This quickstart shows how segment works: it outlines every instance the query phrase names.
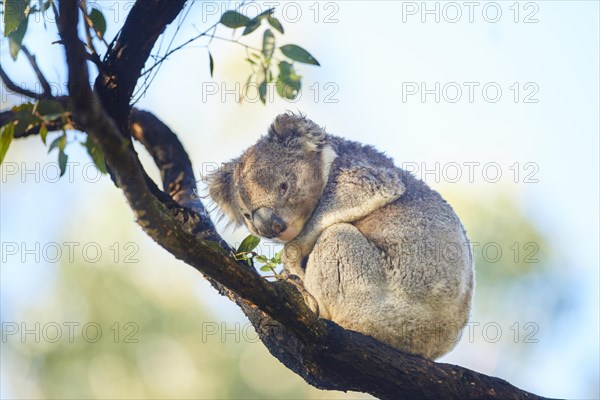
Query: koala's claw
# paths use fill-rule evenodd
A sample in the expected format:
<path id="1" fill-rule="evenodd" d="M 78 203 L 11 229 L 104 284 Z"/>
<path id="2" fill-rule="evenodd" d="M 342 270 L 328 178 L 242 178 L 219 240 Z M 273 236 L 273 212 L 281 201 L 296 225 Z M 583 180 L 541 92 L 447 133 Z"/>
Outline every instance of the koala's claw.
<path id="1" fill-rule="evenodd" d="M 301 279 L 296 275 L 290 274 L 286 271 L 284 277 L 285 281 L 290 283 L 294 285 L 298 289 L 302 295 L 305 302 L 312 311 L 319 317 L 319 308 L 318 304 L 316 300 L 306 289 Z"/>

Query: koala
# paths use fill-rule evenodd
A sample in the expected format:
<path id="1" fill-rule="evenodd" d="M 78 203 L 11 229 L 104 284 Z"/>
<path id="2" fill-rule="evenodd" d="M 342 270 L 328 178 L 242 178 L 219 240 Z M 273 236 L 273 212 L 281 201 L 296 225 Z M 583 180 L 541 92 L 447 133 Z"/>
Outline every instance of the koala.
<path id="1" fill-rule="evenodd" d="M 206 177 L 209 195 L 232 224 L 245 226 L 255 235 L 284 243 L 283 261 L 285 273 L 296 276 L 311 299 L 312 308 L 322 318 L 331 320 L 344 328 L 361 332 L 403 351 L 432 359 L 438 358 L 453 349 L 469 316 L 474 284 L 473 262 L 469 240 L 459 218 L 438 193 L 407 172 L 395 166 L 392 160 L 372 147 L 331 135 L 305 116 L 287 113 L 277 116 L 265 135 L 238 158 L 223 164 L 222 168 Z"/>

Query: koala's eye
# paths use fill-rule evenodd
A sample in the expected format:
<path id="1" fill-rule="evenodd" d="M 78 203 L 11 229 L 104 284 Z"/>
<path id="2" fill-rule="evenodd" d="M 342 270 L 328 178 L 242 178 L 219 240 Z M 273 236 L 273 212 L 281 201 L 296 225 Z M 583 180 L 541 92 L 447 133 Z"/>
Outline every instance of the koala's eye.
<path id="1" fill-rule="evenodd" d="M 243 216 L 247 219 L 251 219 L 251 215 L 248 213 L 244 213 Z"/>
<path id="2" fill-rule="evenodd" d="M 280 184 L 279 189 L 280 195 L 284 195 L 287 192 L 288 188 L 288 184 L 285 182 L 284 182 Z"/>

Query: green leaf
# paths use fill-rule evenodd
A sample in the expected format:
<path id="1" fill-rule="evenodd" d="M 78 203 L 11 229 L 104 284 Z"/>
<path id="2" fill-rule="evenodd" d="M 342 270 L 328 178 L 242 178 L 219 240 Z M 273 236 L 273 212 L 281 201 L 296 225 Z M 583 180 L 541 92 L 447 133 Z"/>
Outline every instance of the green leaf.
<path id="1" fill-rule="evenodd" d="M 286 99 L 293 100 L 297 97 L 300 91 L 301 85 L 300 81 L 291 82 L 287 82 L 280 79 L 278 79 L 276 83 L 277 92 L 281 97 Z"/>
<path id="2" fill-rule="evenodd" d="M 299 81 L 301 80 L 301 76 L 296 73 L 292 64 L 287 62 L 288 61 L 282 61 L 278 64 L 279 70 L 279 74 L 284 80 L 289 81 Z"/>
<path id="3" fill-rule="evenodd" d="M 285 45 L 280 48 L 283 54 L 293 60 L 298 62 L 310 64 L 319 66 L 320 65 L 316 59 L 307 51 L 301 47 L 293 44 L 288 44 L 290 45 Z"/>
<path id="4" fill-rule="evenodd" d="M 61 103 L 55 100 L 41 99 L 34 105 L 33 113 L 37 112 L 42 116 L 44 120 L 48 121 L 56 119 L 62 116 L 65 112 L 65 111 Z"/>
<path id="5" fill-rule="evenodd" d="M 12 108 L 12 110 L 15 114 L 15 118 L 13 120 L 16 124 L 14 130 L 14 134 L 18 135 L 35 126 L 41 122 L 33 113 L 34 105 L 35 104 L 28 102 Z"/>
<path id="6" fill-rule="evenodd" d="M 250 21 L 243 32 L 242 35 L 243 36 L 247 35 L 253 32 L 260 26 L 261 22 L 261 20 L 259 19 L 254 19 Z"/>
<path id="7" fill-rule="evenodd" d="M 245 97 L 247 93 L 254 76 L 254 74 L 251 74 L 246 81 L 245 85 L 242 88 L 240 92 L 239 103 L 243 102 Z"/>
<path id="8" fill-rule="evenodd" d="M 268 264 L 261 266 L 260 269 L 262 271 L 267 272 L 272 271 L 272 267 Z"/>
<path id="9" fill-rule="evenodd" d="M 66 169 L 68 158 L 67 154 L 65 153 L 63 149 L 60 149 L 59 152 L 58 156 L 58 160 L 60 171 L 60 176 L 62 177 L 66 171 Z"/>
<path id="10" fill-rule="evenodd" d="M 275 254 L 275 256 L 269 260 L 275 264 L 281 264 L 282 262 L 281 258 L 283 251 L 283 249 L 281 250 Z"/>
<path id="11" fill-rule="evenodd" d="M 265 59 L 268 64 L 273 54 L 275 47 L 275 37 L 271 30 L 267 29 L 264 33 L 263 38 L 263 45 L 262 52 Z"/>
<path id="12" fill-rule="evenodd" d="M 259 89 L 259 92 L 261 103 L 266 104 L 267 83 L 264 79 L 263 82 L 261 82 L 258 89 Z"/>
<path id="13" fill-rule="evenodd" d="M 11 122 L 8 123 L 0 128 L 0 164 L 2 163 L 10 145 L 14 137 L 14 124 Z"/>
<path id="14" fill-rule="evenodd" d="M 261 262 L 259 263 L 264 263 L 268 262 L 268 258 L 266 256 L 262 255 L 257 255 L 256 257 L 256 261 Z"/>
<path id="15" fill-rule="evenodd" d="M 85 145 L 87 150 L 98 170 L 105 174 L 107 173 L 107 168 L 105 158 L 102 149 L 93 142 L 88 135 Z"/>
<path id="16" fill-rule="evenodd" d="M 209 50 L 209 66 L 211 79 L 213 77 L 214 67 L 214 60 L 212 55 Z"/>
<path id="17" fill-rule="evenodd" d="M 16 60 L 22 44 L 23 39 L 27 30 L 28 23 L 28 19 L 24 19 L 19 25 L 16 30 L 15 30 L 8 35 L 10 51 L 10 54 L 14 61 Z"/>
<path id="18" fill-rule="evenodd" d="M 90 11 L 89 17 L 92 23 L 92 26 L 98 37 L 102 39 L 106 31 L 107 25 L 106 20 L 102 12 L 96 8 L 92 8 L 91 13 Z"/>
<path id="19" fill-rule="evenodd" d="M 256 20 L 267 18 L 274 12 L 274 8 L 271 8 L 257 15 L 254 19 L 258 19 Z"/>
<path id="20" fill-rule="evenodd" d="M 4 31 L 4 35 L 6 38 L 10 34 L 16 31 L 20 26 L 22 22 L 26 19 L 28 11 L 29 0 L 4 0 L 4 20 L 5 24 Z"/>
<path id="21" fill-rule="evenodd" d="M 46 140 L 48 132 L 48 129 L 46 125 L 45 124 L 41 124 L 39 130 L 39 134 L 44 144 L 46 144 Z"/>
<path id="22" fill-rule="evenodd" d="M 253 235 L 248 235 L 242 242 L 238 248 L 236 252 L 237 253 L 250 252 L 256 248 L 260 242 L 260 238 L 257 237 Z"/>
<path id="23" fill-rule="evenodd" d="M 293 65 L 285 61 L 281 61 L 278 65 L 279 69 L 279 74 L 276 85 L 277 91 L 280 96 L 284 98 L 292 100 L 297 97 L 301 88 L 301 76 L 296 73 L 293 67 Z"/>
<path id="24" fill-rule="evenodd" d="M 270 16 L 267 19 L 268 23 L 275 29 L 281 33 L 283 34 L 284 33 L 284 29 L 282 25 L 279 20 L 274 17 Z"/>
<path id="25" fill-rule="evenodd" d="M 221 24 L 233 29 L 245 26 L 251 21 L 248 17 L 235 11 L 227 11 L 222 15 L 220 20 Z"/>
<path id="26" fill-rule="evenodd" d="M 54 148 L 59 148 L 59 150 L 64 150 L 64 149 L 66 145 L 66 134 L 63 134 L 55 139 L 50 145 L 48 151 L 49 154 Z"/>

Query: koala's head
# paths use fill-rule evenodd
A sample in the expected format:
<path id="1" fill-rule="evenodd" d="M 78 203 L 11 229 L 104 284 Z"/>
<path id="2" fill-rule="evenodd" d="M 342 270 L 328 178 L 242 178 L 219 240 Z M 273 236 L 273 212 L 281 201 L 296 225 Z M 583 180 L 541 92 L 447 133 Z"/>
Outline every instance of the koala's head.
<path id="1" fill-rule="evenodd" d="M 302 230 L 317 204 L 327 180 L 331 164 L 335 158 L 335 153 L 329 144 L 325 131 L 313 122 L 300 115 L 290 114 L 282 114 L 277 117 L 270 127 L 267 135 L 262 137 L 257 143 L 245 151 L 240 157 L 222 165 L 220 169 L 207 176 L 209 195 L 233 224 L 240 226 L 243 222 L 254 235 L 286 241 L 294 239 Z"/>

